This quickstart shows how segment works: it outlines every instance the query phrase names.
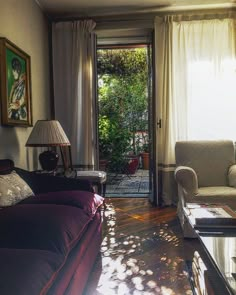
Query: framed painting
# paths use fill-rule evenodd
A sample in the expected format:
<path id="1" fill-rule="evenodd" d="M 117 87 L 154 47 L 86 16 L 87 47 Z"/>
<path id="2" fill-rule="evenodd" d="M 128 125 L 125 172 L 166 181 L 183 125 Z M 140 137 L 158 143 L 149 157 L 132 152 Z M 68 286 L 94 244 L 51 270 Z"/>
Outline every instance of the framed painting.
<path id="1" fill-rule="evenodd" d="M 1 117 L 2 125 L 15 126 L 32 126 L 32 117 L 31 94 L 31 73 L 30 56 L 7 39 L 5 38 L 0 38 L 0 87 L 1 109 Z"/>

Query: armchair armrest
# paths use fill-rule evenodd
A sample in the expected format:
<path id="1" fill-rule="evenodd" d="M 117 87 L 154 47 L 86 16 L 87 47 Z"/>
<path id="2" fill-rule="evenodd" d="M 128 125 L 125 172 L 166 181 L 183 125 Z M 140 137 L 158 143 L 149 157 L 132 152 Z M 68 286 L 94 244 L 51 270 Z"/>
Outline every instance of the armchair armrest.
<path id="1" fill-rule="evenodd" d="M 188 196 L 193 196 L 197 194 L 198 192 L 198 181 L 196 173 L 192 168 L 185 166 L 180 166 L 175 169 L 175 178 L 177 182 L 177 184 L 181 186 Z"/>
<path id="2" fill-rule="evenodd" d="M 90 182 L 86 180 L 80 180 L 72 178 L 69 178 L 57 176 L 52 176 L 37 174 L 35 172 L 31 172 L 23 169 L 17 168 L 15 167 L 14 169 L 27 183 L 31 188 L 35 194 L 56 191 L 61 191 L 65 190 L 69 191 L 74 190 L 80 190 L 85 191 L 94 192 L 93 188 Z"/>
<path id="3" fill-rule="evenodd" d="M 232 165 L 231 165 L 228 171 L 228 180 L 229 186 L 234 187 L 236 187 L 236 164 Z"/>

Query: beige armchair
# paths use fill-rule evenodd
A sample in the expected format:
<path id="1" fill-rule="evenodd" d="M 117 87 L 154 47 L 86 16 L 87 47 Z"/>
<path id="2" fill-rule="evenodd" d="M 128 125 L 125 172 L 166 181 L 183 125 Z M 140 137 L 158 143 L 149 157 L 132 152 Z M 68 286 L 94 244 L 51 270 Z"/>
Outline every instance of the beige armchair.
<path id="1" fill-rule="evenodd" d="M 191 228 L 184 217 L 183 208 L 187 202 L 198 203 L 217 203 L 229 205 L 231 208 L 236 210 L 236 175 L 235 152 L 234 143 L 229 140 L 220 140 L 216 141 L 182 141 L 176 142 L 175 150 L 176 162 L 175 178 L 178 185 L 178 214 L 185 237 L 194 237 L 193 232 Z"/>

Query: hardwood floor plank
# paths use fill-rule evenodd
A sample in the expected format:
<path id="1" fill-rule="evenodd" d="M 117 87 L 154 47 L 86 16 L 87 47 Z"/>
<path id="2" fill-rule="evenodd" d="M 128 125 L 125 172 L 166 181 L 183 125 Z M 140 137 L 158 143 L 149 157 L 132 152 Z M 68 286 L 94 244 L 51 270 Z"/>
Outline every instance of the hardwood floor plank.
<path id="1" fill-rule="evenodd" d="M 104 212 L 103 219 L 103 240 L 101 248 L 101 252 L 90 278 L 84 295 L 142 295 L 192 295 L 191 287 L 189 283 L 185 266 L 185 260 L 192 258 L 193 252 L 199 245 L 197 240 L 187 241 L 183 238 L 181 230 L 176 214 L 176 208 L 170 207 L 160 209 L 152 206 L 147 199 L 108 198 L 106 201 L 107 208 Z"/>

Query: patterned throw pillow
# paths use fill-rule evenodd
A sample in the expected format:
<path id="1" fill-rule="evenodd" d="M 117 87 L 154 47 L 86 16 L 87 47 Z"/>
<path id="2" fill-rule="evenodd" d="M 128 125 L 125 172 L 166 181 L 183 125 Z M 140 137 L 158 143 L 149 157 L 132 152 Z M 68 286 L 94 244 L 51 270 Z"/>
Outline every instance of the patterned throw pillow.
<path id="1" fill-rule="evenodd" d="M 2 207 L 11 206 L 16 204 L 22 200 L 30 196 L 33 196 L 34 194 L 33 192 L 26 182 L 14 171 L 12 171 L 12 173 L 4 175 L 0 175 L 0 207 Z"/>

